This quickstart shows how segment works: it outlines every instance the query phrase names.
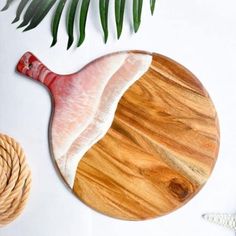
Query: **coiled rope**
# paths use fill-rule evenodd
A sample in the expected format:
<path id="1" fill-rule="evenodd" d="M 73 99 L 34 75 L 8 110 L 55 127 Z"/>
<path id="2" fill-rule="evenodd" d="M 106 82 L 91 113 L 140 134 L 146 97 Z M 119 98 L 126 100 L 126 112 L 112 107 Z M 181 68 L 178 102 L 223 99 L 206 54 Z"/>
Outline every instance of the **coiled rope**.
<path id="1" fill-rule="evenodd" d="M 4 226 L 12 221 L 21 213 L 24 208 L 29 195 L 31 184 L 31 173 L 25 159 L 25 155 L 20 145 L 13 139 L 5 135 L 0 134 L 0 226 Z"/>

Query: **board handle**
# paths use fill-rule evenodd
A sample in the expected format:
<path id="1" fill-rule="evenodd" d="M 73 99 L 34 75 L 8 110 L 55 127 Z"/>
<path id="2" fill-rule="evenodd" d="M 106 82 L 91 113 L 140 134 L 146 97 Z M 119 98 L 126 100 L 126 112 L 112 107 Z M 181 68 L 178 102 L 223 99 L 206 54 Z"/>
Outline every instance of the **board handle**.
<path id="1" fill-rule="evenodd" d="M 17 70 L 18 72 L 27 76 L 42 83 L 48 87 L 52 79 L 58 75 L 54 73 L 49 70 L 34 54 L 30 52 L 26 52 L 21 58 L 18 63 L 17 66 Z"/>

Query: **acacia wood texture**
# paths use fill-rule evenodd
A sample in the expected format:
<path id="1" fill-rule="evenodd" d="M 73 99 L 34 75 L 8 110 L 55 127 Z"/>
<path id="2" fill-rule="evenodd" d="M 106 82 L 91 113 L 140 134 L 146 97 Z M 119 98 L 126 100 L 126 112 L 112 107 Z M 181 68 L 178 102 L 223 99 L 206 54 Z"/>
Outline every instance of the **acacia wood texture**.
<path id="1" fill-rule="evenodd" d="M 78 166 L 73 191 L 84 202 L 98 211 L 113 217 L 129 220 L 136 220 L 147 219 L 167 214 L 180 207 L 192 198 L 206 182 L 214 166 L 218 154 L 219 144 L 219 131 L 217 115 L 213 104 L 207 92 L 197 78 L 185 68 L 168 58 L 157 54 L 153 54 L 153 60 L 149 71 L 126 92 L 119 103 L 113 123 L 106 136 L 91 148 L 82 159 Z"/>

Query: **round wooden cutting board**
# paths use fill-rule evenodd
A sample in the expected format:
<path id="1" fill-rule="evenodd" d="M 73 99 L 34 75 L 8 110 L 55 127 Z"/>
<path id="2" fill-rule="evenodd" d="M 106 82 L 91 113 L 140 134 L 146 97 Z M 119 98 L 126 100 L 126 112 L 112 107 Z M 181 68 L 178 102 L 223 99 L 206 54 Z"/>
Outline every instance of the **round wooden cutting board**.
<path id="1" fill-rule="evenodd" d="M 201 188 L 209 177 L 216 161 L 219 147 L 219 129 L 216 111 L 212 102 L 207 92 L 197 78 L 185 68 L 169 58 L 154 53 L 152 63 L 147 73 L 134 84 L 130 88 L 120 100 L 112 126 L 104 137 L 88 151 L 79 163 L 73 188 L 74 193 L 84 202 L 96 210 L 110 216 L 122 219 L 131 220 L 147 219 L 164 215 L 180 207 L 190 200 Z"/>

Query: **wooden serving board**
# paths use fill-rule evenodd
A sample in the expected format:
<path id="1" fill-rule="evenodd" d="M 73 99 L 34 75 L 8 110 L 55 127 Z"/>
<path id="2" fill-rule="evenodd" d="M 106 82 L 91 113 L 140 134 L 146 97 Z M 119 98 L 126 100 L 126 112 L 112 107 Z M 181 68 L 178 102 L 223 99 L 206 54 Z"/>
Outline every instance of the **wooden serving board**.
<path id="1" fill-rule="evenodd" d="M 104 138 L 92 147 L 84 156 L 78 166 L 73 191 L 82 201 L 98 211 L 110 216 L 122 219 L 131 220 L 147 219 L 167 214 L 182 206 L 192 198 L 201 188 L 205 184 L 211 173 L 217 158 L 219 146 L 219 129 L 216 111 L 212 102 L 207 92 L 197 78 L 185 68 L 174 61 L 159 54 L 153 54 L 153 60 L 150 68 L 124 95 L 119 103 L 112 126 Z"/>
<path id="2" fill-rule="evenodd" d="M 49 132 L 49 142 L 52 156 L 65 182 L 82 201 L 98 211 L 108 215 L 122 219 L 133 220 L 148 219 L 166 214 L 180 207 L 193 197 L 206 182 L 214 166 L 217 157 L 219 146 L 219 130 L 217 116 L 214 106 L 207 92 L 195 76 L 181 65 L 161 55 L 137 51 L 126 51 L 111 54 L 101 57 L 90 63 L 79 71 L 69 75 L 60 75 L 51 71 L 31 53 L 25 53 L 17 65 L 17 70 L 47 87 L 52 97 L 52 117 Z"/>

